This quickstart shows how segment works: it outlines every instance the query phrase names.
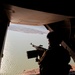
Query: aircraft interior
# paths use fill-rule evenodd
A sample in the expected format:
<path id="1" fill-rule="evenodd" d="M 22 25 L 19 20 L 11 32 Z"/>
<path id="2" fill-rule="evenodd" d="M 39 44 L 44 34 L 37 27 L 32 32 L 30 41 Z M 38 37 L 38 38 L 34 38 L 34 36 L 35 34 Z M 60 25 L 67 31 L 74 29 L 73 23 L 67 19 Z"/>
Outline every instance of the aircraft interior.
<path id="1" fill-rule="evenodd" d="M 55 31 L 60 32 L 63 36 L 64 38 L 62 42 L 63 47 L 67 49 L 72 57 L 75 63 L 75 15 L 74 6 L 75 4 L 72 2 L 51 2 L 47 0 L 43 1 L 36 0 L 35 2 L 35 0 L 29 1 L 30 0 L 25 1 L 25 2 L 21 0 L 17 1 L 13 0 L 14 1 L 4 1 L 0 3 L 0 25 L 1 23 L 0 28 L 0 35 L 1 33 L 0 40 L 0 62 L 1 64 L 1 60 L 2 60 L 4 47 L 6 35 L 7 30 L 11 21 L 11 23 L 19 24 L 35 26 L 41 26 L 43 25 L 47 30 L 51 31 Z M 73 6 L 70 6 L 71 5 Z"/>

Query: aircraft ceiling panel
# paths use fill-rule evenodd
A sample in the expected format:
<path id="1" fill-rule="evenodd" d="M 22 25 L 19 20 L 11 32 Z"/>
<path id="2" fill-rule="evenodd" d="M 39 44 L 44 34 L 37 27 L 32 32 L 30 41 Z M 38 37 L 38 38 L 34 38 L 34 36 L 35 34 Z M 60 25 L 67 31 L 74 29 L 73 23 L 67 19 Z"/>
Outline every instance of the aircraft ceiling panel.
<path id="1" fill-rule="evenodd" d="M 72 18 L 69 16 L 59 15 L 57 14 L 49 13 L 35 10 L 23 8 L 17 6 L 13 6 L 12 4 L 10 12 L 11 14 L 11 23 L 20 24 L 33 25 L 44 25 L 52 23 L 59 21 L 64 20 L 68 18 Z"/>

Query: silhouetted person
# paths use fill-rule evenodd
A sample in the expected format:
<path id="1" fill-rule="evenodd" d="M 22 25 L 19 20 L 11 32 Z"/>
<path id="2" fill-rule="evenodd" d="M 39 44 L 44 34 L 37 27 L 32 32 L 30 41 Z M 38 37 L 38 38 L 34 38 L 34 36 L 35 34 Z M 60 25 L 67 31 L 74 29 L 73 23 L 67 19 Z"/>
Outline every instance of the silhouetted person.
<path id="1" fill-rule="evenodd" d="M 61 46 L 61 43 L 63 39 L 62 35 L 59 34 L 55 32 L 50 32 L 50 34 L 49 32 L 47 36 L 49 43 L 49 47 L 44 58 L 43 59 L 40 64 L 40 75 L 68 75 L 69 73 L 69 71 L 71 67 L 69 64 L 70 60 L 70 56 L 68 51 L 65 49 L 63 49 L 65 48 Z"/>

